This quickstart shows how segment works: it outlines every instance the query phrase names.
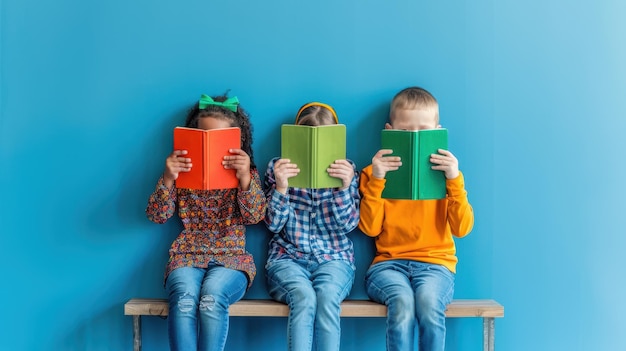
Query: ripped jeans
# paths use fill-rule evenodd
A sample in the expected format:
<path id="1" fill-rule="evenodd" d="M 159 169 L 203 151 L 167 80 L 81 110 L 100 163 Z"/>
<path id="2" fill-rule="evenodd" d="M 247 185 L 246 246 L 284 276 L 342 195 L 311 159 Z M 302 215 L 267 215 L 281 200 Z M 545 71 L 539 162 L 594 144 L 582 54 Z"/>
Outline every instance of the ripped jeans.
<path id="1" fill-rule="evenodd" d="M 169 274 L 166 282 L 169 304 L 168 326 L 170 349 L 174 351 L 220 351 L 224 349 L 228 332 L 229 320 L 228 311 L 229 305 L 241 299 L 245 293 L 248 283 L 247 276 L 243 272 L 216 265 L 211 265 L 205 269 L 201 268 L 185 267 L 176 269 Z"/>

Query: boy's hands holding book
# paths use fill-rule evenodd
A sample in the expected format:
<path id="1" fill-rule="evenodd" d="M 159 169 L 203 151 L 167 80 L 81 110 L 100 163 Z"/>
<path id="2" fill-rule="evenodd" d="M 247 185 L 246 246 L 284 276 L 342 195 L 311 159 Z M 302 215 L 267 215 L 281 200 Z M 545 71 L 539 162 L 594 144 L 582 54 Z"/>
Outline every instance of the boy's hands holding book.
<path id="1" fill-rule="evenodd" d="M 342 186 L 338 189 L 342 190 L 349 187 L 355 175 L 354 170 L 351 164 L 346 160 L 337 160 L 329 166 L 327 170 L 328 174 L 332 177 L 342 179 Z"/>
<path id="2" fill-rule="evenodd" d="M 438 149 L 438 154 L 431 154 L 430 161 L 435 165 L 431 167 L 434 170 L 444 171 L 446 179 L 453 179 L 459 176 L 458 160 L 450 151 L 442 149 Z"/>
<path id="3" fill-rule="evenodd" d="M 165 170 L 163 174 L 164 185 L 169 188 L 173 186 L 175 181 L 178 177 L 180 172 L 189 172 L 192 167 L 191 159 L 183 156 L 187 154 L 187 150 L 175 150 L 167 157 L 166 161 Z"/>
<path id="4" fill-rule="evenodd" d="M 251 180 L 250 169 L 250 160 L 249 156 L 246 152 L 241 149 L 229 149 L 229 152 L 235 155 L 229 156 L 224 156 L 222 163 L 226 169 L 236 169 L 236 176 L 239 181 L 239 185 L 241 190 L 245 191 L 249 190 Z"/>
<path id="5" fill-rule="evenodd" d="M 388 171 L 393 171 L 398 170 L 402 163 L 400 157 L 396 156 L 385 156 L 393 153 L 393 150 L 387 149 L 381 149 L 376 153 L 372 159 L 372 176 L 379 179 L 383 179 Z"/>
<path id="6" fill-rule="evenodd" d="M 297 175 L 300 171 L 296 164 L 292 163 L 289 159 L 284 159 L 280 158 L 282 159 L 277 160 L 274 165 L 275 187 L 277 191 L 283 194 L 286 194 L 288 186 L 289 186 L 288 179 Z"/>

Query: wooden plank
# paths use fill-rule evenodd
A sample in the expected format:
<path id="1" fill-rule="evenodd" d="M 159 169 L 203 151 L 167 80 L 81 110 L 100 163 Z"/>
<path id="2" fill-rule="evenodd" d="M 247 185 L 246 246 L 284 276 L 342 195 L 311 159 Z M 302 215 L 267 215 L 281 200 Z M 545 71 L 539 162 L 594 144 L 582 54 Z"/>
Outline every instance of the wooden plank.
<path id="1" fill-rule="evenodd" d="M 453 301 L 448 307 L 446 311 L 446 316 L 451 318 L 460 317 L 504 317 L 504 307 L 493 300 L 473 300 L 459 299 Z M 230 306 L 229 312 L 230 316 L 284 317 L 288 315 L 289 310 L 287 305 L 271 300 L 241 300 Z M 386 306 L 377 303 L 369 300 L 347 300 L 342 303 L 341 317 L 386 317 Z M 168 316 L 168 303 L 166 299 L 131 299 L 125 304 L 124 309 L 125 315 L 137 315 Z"/>

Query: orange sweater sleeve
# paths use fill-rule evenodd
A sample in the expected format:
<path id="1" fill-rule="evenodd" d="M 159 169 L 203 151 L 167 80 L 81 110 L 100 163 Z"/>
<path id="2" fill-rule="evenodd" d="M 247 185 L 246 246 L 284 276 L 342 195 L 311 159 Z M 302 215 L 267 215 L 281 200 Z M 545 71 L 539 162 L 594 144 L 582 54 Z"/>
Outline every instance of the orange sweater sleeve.
<path id="1" fill-rule="evenodd" d="M 440 200 L 397 200 L 385 199 L 381 197 L 386 180 L 372 177 L 371 164 L 361 172 L 360 182 L 361 200 L 359 229 L 365 234 L 375 238 L 377 251 L 373 263 L 395 259 L 412 260 L 443 265 L 451 271 L 456 272 L 457 257 L 453 236 L 462 237 L 470 233 L 474 222 L 473 210 L 468 201 L 462 173 L 455 179 L 446 180 L 447 198 Z"/>

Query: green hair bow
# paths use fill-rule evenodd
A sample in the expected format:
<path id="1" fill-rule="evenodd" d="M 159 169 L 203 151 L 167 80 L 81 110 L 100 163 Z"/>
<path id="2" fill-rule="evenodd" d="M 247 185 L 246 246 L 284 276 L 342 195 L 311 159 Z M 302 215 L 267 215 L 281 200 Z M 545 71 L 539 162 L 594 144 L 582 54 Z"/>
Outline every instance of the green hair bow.
<path id="1" fill-rule="evenodd" d="M 239 105 L 239 101 L 237 97 L 233 97 L 229 98 L 222 102 L 214 101 L 209 95 L 202 94 L 200 99 L 198 103 L 200 109 L 203 109 L 210 105 L 219 106 L 230 110 L 233 112 L 237 112 L 237 106 Z"/>

